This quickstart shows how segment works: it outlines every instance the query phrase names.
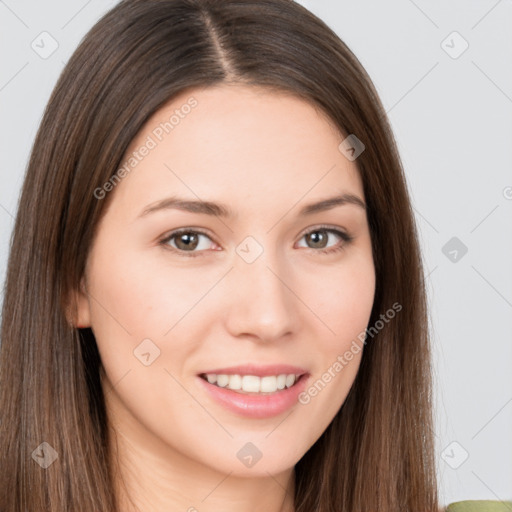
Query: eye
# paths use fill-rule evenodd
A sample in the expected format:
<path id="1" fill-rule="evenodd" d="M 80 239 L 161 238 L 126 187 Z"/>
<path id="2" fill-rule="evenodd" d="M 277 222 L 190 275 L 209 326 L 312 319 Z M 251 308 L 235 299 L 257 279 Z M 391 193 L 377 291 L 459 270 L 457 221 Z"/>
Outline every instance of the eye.
<path id="1" fill-rule="evenodd" d="M 333 253 L 344 249 L 346 244 L 350 243 L 353 239 L 353 237 L 343 231 L 325 226 L 320 226 L 304 234 L 302 238 L 306 238 L 306 243 L 314 244 L 308 248 L 318 249 L 318 252 L 325 254 L 329 253 Z M 343 243 L 333 247 L 326 247 L 331 233 L 343 240 Z"/>
<path id="2" fill-rule="evenodd" d="M 171 250 L 177 251 L 180 255 L 193 257 L 198 256 L 198 251 L 194 250 L 199 248 L 201 250 L 208 249 L 208 243 L 201 244 L 201 238 L 205 238 L 211 240 L 209 236 L 204 232 L 188 228 L 173 232 L 158 243 L 161 245 L 168 248 L 169 244 Z M 174 245 L 168 242 L 174 241 Z"/>

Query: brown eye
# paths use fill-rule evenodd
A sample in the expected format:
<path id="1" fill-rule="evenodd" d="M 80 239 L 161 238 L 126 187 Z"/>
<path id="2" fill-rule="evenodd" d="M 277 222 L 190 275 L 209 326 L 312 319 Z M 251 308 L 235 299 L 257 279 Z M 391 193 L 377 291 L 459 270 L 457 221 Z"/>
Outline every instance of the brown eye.
<path id="1" fill-rule="evenodd" d="M 197 234 L 192 232 L 186 232 L 180 234 L 173 237 L 175 239 L 175 243 L 178 249 L 183 250 L 193 250 L 197 247 L 199 242 L 198 238 L 199 238 Z"/>
<path id="2" fill-rule="evenodd" d="M 213 243 L 207 234 L 196 230 L 188 229 L 182 229 L 174 232 L 159 242 L 160 244 L 185 256 L 197 256 L 205 249 L 210 248 Z M 203 242 L 203 239 L 210 240 L 210 243 L 206 242 Z"/>
<path id="3" fill-rule="evenodd" d="M 319 227 L 307 232 L 302 238 L 306 239 L 307 248 L 314 249 L 318 249 L 318 252 L 323 253 L 323 254 L 336 252 L 345 248 L 345 245 L 352 241 L 353 237 L 340 230 L 326 227 Z M 334 234 L 343 241 L 341 244 L 335 245 L 330 247 L 328 246 L 330 234 Z"/>
<path id="4" fill-rule="evenodd" d="M 324 248 L 328 241 L 328 236 L 326 230 L 316 230 L 305 235 L 307 241 L 312 242 L 312 248 Z"/>

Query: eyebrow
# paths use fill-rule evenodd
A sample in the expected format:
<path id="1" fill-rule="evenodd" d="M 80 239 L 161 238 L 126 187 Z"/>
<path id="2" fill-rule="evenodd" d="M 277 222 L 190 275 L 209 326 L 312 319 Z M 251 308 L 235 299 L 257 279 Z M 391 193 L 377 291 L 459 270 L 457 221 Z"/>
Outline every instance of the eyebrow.
<path id="1" fill-rule="evenodd" d="M 147 206 L 140 214 L 139 217 L 147 216 L 148 214 L 163 210 L 174 209 L 180 210 L 188 212 L 221 217 L 224 218 L 232 218 L 236 217 L 235 213 L 226 204 L 200 200 L 193 200 L 185 199 L 174 196 L 160 200 Z M 346 193 L 325 199 L 305 206 L 298 212 L 300 217 L 329 210 L 335 207 L 345 205 L 354 205 L 366 210 L 366 206 L 363 200 L 354 194 Z"/>

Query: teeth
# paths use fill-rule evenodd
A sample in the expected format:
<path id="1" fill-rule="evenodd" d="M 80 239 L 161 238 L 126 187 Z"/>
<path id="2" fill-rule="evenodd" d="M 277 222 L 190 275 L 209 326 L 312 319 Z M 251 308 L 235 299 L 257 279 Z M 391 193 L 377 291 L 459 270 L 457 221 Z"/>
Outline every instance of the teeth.
<path id="1" fill-rule="evenodd" d="M 229 381 L 229 376 L 227 375 L 218 375 L 217 380 L 217 385 L 220 387 L 225 387 L 228 385 Z"/>
<path id="2" fill-rule="evenodd" d="M 231 375 L 227 380 L 227 387 L 228 387 L 233 390 L 238 390 L 242 389 L 243 384 L 243 380 L 241 376 L 239 375 Z M 229 376 L 220 375 L 217 377 L 227 377 Z"/>
<path id="3" fill-rule="evenodd" d="M 286 377 L 285 386 L 289 388 L 290 387 L 295 383 L 295 375 L 291 374 L 293 375 L 287 375 Z"/>
<path id="4" fill-rule="evenodd" d="M 293 386 L 298 379 L 300 375 L 290 374 L 282 374 L 278 375 L 261 377 L 252 375 L 244 375 L 242 376 L 237 374 L 233 375 L 219 374 L 205 374 L 206 380 L 211 384 L 237 391 L 249 393 L 273 393 L 279 390 Z"/>
<path id="5" fill-rule="evenodd" d="M 277 391 L 277 377 L 275 376 L 266 376 L 261 378 L 260 383 L 260 389 L 255 389 L 255 391 L 268 392 L 272 393 L 273 392 Z M 292 375 L 293 379 L 292 385 L 295 381 L 295 375 Z"/>
<path id="6" fill-rule="evenodd" d="M 217 379 L 217 375 L 213 374 L 209 374 L 206 376 L 209 383 L 211 384 L 216 383 Z"/>

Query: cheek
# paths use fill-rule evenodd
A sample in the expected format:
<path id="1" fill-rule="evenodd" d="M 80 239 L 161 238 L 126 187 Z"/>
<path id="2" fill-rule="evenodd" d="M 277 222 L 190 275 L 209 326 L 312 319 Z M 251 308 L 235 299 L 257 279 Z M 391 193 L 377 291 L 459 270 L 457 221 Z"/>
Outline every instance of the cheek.
<path id="1" fill-rule="evenodd" d="M 113 259 L 110 255 L 115 253 L 107 248 L 102 252 L 109 257 L 102 258 L 101 253 L 92 263 L 90 284 L 91 294 L 96 299 L 91 302 L 91 321 L 96 328 L 111 328 L 113 332 L 131 336 L 135 342 L 138 338 L 150 337 L 161 338 L 182 319 L 200 299 L 207 289 L 203 279 L 198 279 L 193 270 L 177 267 L 173 269 L 166 268 L 161 261 L 157 262 L 150 260 L 142 254 L 135 251 L 126 251 Z"/>
<path id="2" fill-rule="evenodd" d="M 375 288 L 375 276 L 372 258 L 359 258 L 355 264 L 340 266 L 337 272 L 329 271 L 329 279 L 317 273 L 316 277 L 317 283 L 322 283 L 321 290 L 315 295 L 310 294 L 309 299 L 317 305 L 316 313 L 324 324 L 319 332 L 324 333 L 315 337 L 315 346 L 310 348 L 312 359 L 318 361 L 314 374 L 305 391 L 298 400 L 309 416 L 316 418 L 314 422 L 305 423 L 305 430 L 309 439 L 316 440 L 332 420 L 344 402 L 357 375 L 364 348 L 363 341 L 373 305 Z"/>
<path id="3" fill-rule="evenodd" d="M 172 268 L 165 264 L 165 252 L 152 260 L 132 248 L 121 250 L 104 242 L 101 252 L 92 253 L 89 283 L 91 299 L 91 321 L 101 359 L 109 379 L 113 383 L 117 382 L 130 372 L 127 380 L 140 383 L 140 389 L 153 388 L 157 395 L 160 378 L 169 379 L 166 369 L 175 373 L 187 372 L 190 355 L 200 347 L 201 335 L 191 336 L 190 331 L 191 326 L 199 330 L 204 326 L 199 319 L 205 319 L 208 312 L 205 308 L 206 300 L 201 300 L 210 287 L 218 280 L 218 271 L 205 272 L 199 277 L 197 271 L 182 265 L 176 265 Z M 144 362 L 151 362 L 145 367 Z M 161 375 L 156 377 L 158 371 Z"/>
<path id="4" fill-rule="evenodd" d="M 325 270 L 325 276 L 317 271 L 315 275 L 316 288 L 313 288 L 313 281 L 307 286 L 318 291 L 310 298 L 311 302 L 317 305 L 317 315 L 324 321 L 326 334 L 323 338 L 324 352 L 328 353 L 332 350 L 341 350 L 363 331 L 367 327 L 374 301 L 375 287 L 375 273 L 372 258 L 367 256 L 363 258 L 355 258 L 338 267 L 336 271 L 331 268 Z"/>
<path id="5" fill-rule="evenodd" d="M 196 348 L 188 340 L 186 314 L 193 315 L 193 307 L 204 294 L 205 285 L 195 284 L 194 274 L 179 268 L 167 270 L 144 257 L 134 249 L 119 252 L 105 244 L 100 252 L 92 255 L 91 259 L 89 284 L 91 299 L 91 321 L 106 378 L 107 389 L 113 386 L 115 390 L 112 406 L 118 415 L 125 414 L 124 419 L 128 424 L 134 418 L 149 430 L 153 430 L 156 422 L 168 426 L 175 422 L 176 411 L 188 411 L 192 406 L 190 396 L 172 377 L 182 380 L 180 372 L 185 370 L 188 355 Z"/>

